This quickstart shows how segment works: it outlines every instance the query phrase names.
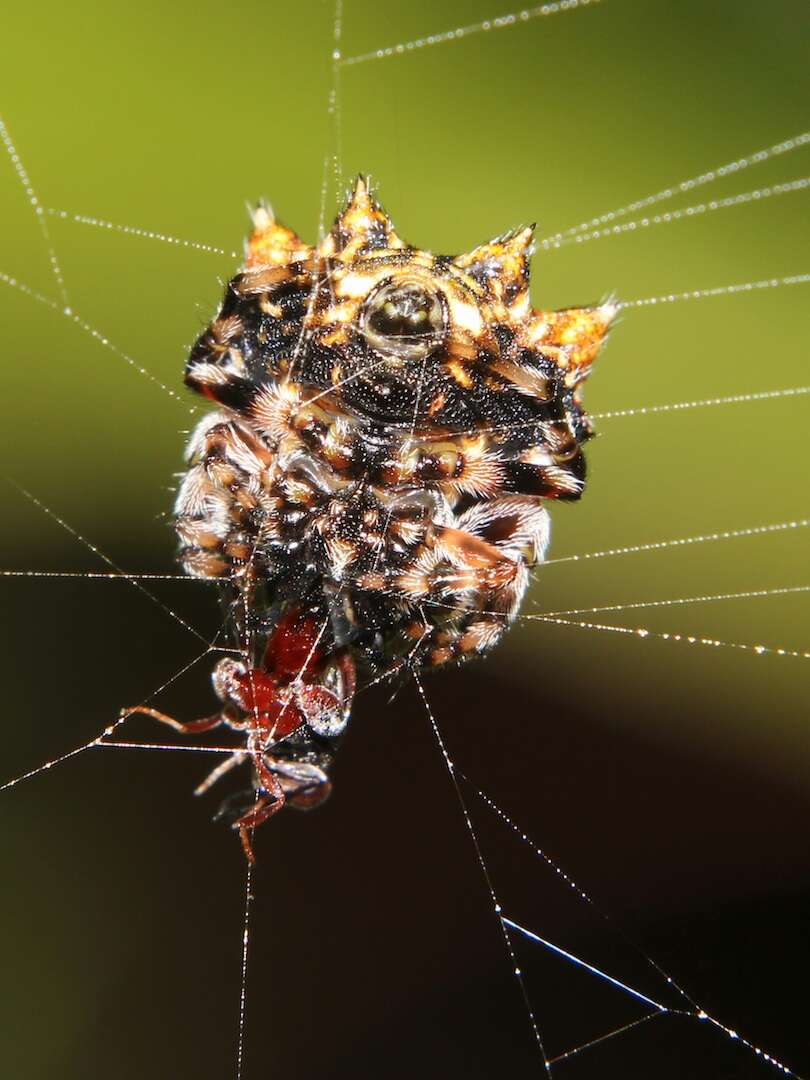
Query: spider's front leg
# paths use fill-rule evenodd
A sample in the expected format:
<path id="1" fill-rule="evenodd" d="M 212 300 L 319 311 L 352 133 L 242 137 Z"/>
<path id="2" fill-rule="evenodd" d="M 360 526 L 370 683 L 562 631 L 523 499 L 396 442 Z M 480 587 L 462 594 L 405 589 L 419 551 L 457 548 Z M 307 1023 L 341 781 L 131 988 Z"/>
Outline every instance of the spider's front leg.
<path id="1" fill-rule="evenodd" d="M 417 647 L 428 666 L 438 666 L 488 651 L 496 644 L 516 615 L 528 582 L 528 569 L 543 558 L 549 535 L 548 515 L 537 497 L 510 495 L 477 503 L 457 518 L 454 528 L 438 528 L 431 556 L 435 563 L 432 573 L 425 573 L 421 580 L 413 575 L 409 584 L 421 585 L 428 611 L 446 612 L 448 618 L 423 630 Z"/>

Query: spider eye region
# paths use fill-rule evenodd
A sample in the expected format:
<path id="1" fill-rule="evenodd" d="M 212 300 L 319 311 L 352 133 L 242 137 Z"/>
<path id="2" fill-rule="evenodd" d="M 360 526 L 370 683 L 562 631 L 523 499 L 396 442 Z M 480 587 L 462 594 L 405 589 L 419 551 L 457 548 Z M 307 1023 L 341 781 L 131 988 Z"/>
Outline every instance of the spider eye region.
<path id="1" fill-rule="evenodd" d="M 382 285 L 367 300 L 362 313 L 361 328 L 367 343 L 377 352 L 404 360 L 422 359 L 443 340 L 446 327 L 445 307 L 439 294 L 426 288 L 421 282 L 405 280 Z"/>

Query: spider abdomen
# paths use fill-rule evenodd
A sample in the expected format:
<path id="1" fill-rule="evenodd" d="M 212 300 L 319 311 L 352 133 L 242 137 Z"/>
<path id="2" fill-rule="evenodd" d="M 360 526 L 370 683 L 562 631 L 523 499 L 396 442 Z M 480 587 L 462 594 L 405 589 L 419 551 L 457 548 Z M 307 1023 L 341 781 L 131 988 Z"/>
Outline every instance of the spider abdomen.
<path id="1" fill-rule="evenodd" d="M 360 180 L 348 205 L 322 243 L 313 249 L 260 208 L 244 268 L 229 284 L 219 313 L 191 351 L 186 382 L 223 408 L 200 425 L 190 444 L 190 465 L 175 506 L 182 564 L 188 573 L 252 582 L 261 584 L 268 628 L 285 606 L 304 605 L 325 619 L 325 648 L 353 648 L 358 658 L 384 670 L 403 662 L 437 665 L 491 649 L 519 608 L 532 566 L 544 557 L 549 531 L 546 499 L 579 499 L 586 479 L 581 444 L 591 432 L 579 393 L 613 314 L 611 306 L 535 313 L 528 302 L 528 258 L 532 230 L 523 229 L 454 259 L 406 247 Z"/>

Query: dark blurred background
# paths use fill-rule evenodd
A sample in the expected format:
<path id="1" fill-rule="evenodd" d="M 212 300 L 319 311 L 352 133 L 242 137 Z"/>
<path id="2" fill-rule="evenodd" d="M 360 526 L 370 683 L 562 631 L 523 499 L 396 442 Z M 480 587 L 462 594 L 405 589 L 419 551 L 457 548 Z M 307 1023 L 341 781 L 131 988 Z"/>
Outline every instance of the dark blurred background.
<path id="1" fill-rule="evenodd" d="M 607 925 L 463 786 L 504 911 L 517 921 L 669 1006 L 679 1001 L 614 927 L 622 928 L 709 1012 L 805 1075 L 810 1071 L 804 991 L 795 986 L 809 959 L 807 661 L 522 621 L 488 661 L 426 680 L 426 691 L 454 761 L 612 916 Z M 72 310 L 178 393 L 184 355 L 238 260 L 71 221 L 76 213 L 238 251 L 247 226 L 244 204 L 266 194 L 285 221 L 315 239 L 325 150 L 333 7 L 51 4 L 5 13 L 2 113 L 44 206 L 70 214 L 46 216 L 63 267 Z M 543 236 L 799 133 L 808 125 L 807 9 L 803 3 L 606 3 L 341 71 L 342 182 L 369 171 L 406 240 L 453 252 L 534 218 Z M 314 815 L 288 813 L 258 833 L 243 1077 L 493 1077 L 537 1074 L 539 1059 L 470 840 L 421 702 L 407 685 L 394 699 L 381 687 L 359 696 L 329 805 Z M 233 835 L 208 821 L 219 795 L 195 801 L 190 792 L 212 762 L 200 755 L 93 749 L 2 794 L 2 1075 L 18 1078 L 234 1076 L 245 866 Z M 5 286 L 3 470 L 117 562 L 134 571 L 172 570 L 171 488 L 193 415 L 62 315 Z M 590 451 L 591 485 L 581 505 L 554 509 L 553 557 L 802 518 L 807 514 L 807 397 L 603 420 Z M 200 653 L 199 641 L 125 582 L 7 577 L 2 583 L 6 633 L 3 777 L 16 776 L 93 738 L 125 706 L 142 700 Z M 625 313 L 587 391 L 594 412 L 803 385 L 807 380 L 806 285 Z M 613 291 L 626 299 L 807 271 L 807 193 L 796 193 L 535 257 L 533 301 L 546 307 L 588 301 Z M 808 584 L 806 529 L 543 569 L 525 613 Z M 757 1078 L 769 1067 L 707 1024 L 664 1016 L 554 1066 L 559 1077 Z M 550 1058 L 643 1016 L 643 1006 L 541 948 L 515 938 L 515 948 Z M 808 648 L 807 598 L 799 595 L 598 614 L 594 621 L 791 649 Z M 0 567 L 24 570 L 103 570 L 101 561 L 11 485 L 5 489 Z M 344 3 L 343 50 L 349 56 L 503 13 L 484 3 L 381 5 Z M 56 299 L 41 236 L 10 163 L 0 164 L 3 271 Z M 805 176 L 808 147 L 680 197 L 678 207 Z M 219 626 L 215 587 L 181 580 L 149 588 L 206 637 Z M 188 718 L 211 710 L 208 656 L 160 694 L 159 706 Z M 165 730 L 134 719 L 125 734 L 162 741 Z"/>

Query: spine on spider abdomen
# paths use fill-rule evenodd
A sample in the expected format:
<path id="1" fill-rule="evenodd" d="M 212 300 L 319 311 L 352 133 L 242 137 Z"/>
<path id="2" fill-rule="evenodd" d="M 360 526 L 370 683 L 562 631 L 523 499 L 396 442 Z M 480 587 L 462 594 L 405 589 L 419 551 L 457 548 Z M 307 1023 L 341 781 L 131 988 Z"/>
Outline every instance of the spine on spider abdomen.
<path id="1" fill-rule="evenodd" d="M 531 230 L 520 230 L 453 259 L 406 247 L 361 179 L 334 227 L 317 248 L 311 248 L 259 208 L 243 271 L 229 283 L 220 312 L 191 351 L 185 382 L 222 408 L 203 421 L 191 439 L 189 467 L 175 505 L 181 564 L 189 574 L 263 583 L 269 621 L 286 606 L 314 605 L 325 620 L 324 649 L 347 650 L 382 671 L 405 662 L 436 666 L 490 650 L 519 609 L 532 566 L 544 557 L 549 531 L 547 499 L 579 499 L 586 479 L 581 445 L 591 433 L 579 394 L 615 311 L 610 305 L 541 313 L 528 306 L 528 270 Z"/>

